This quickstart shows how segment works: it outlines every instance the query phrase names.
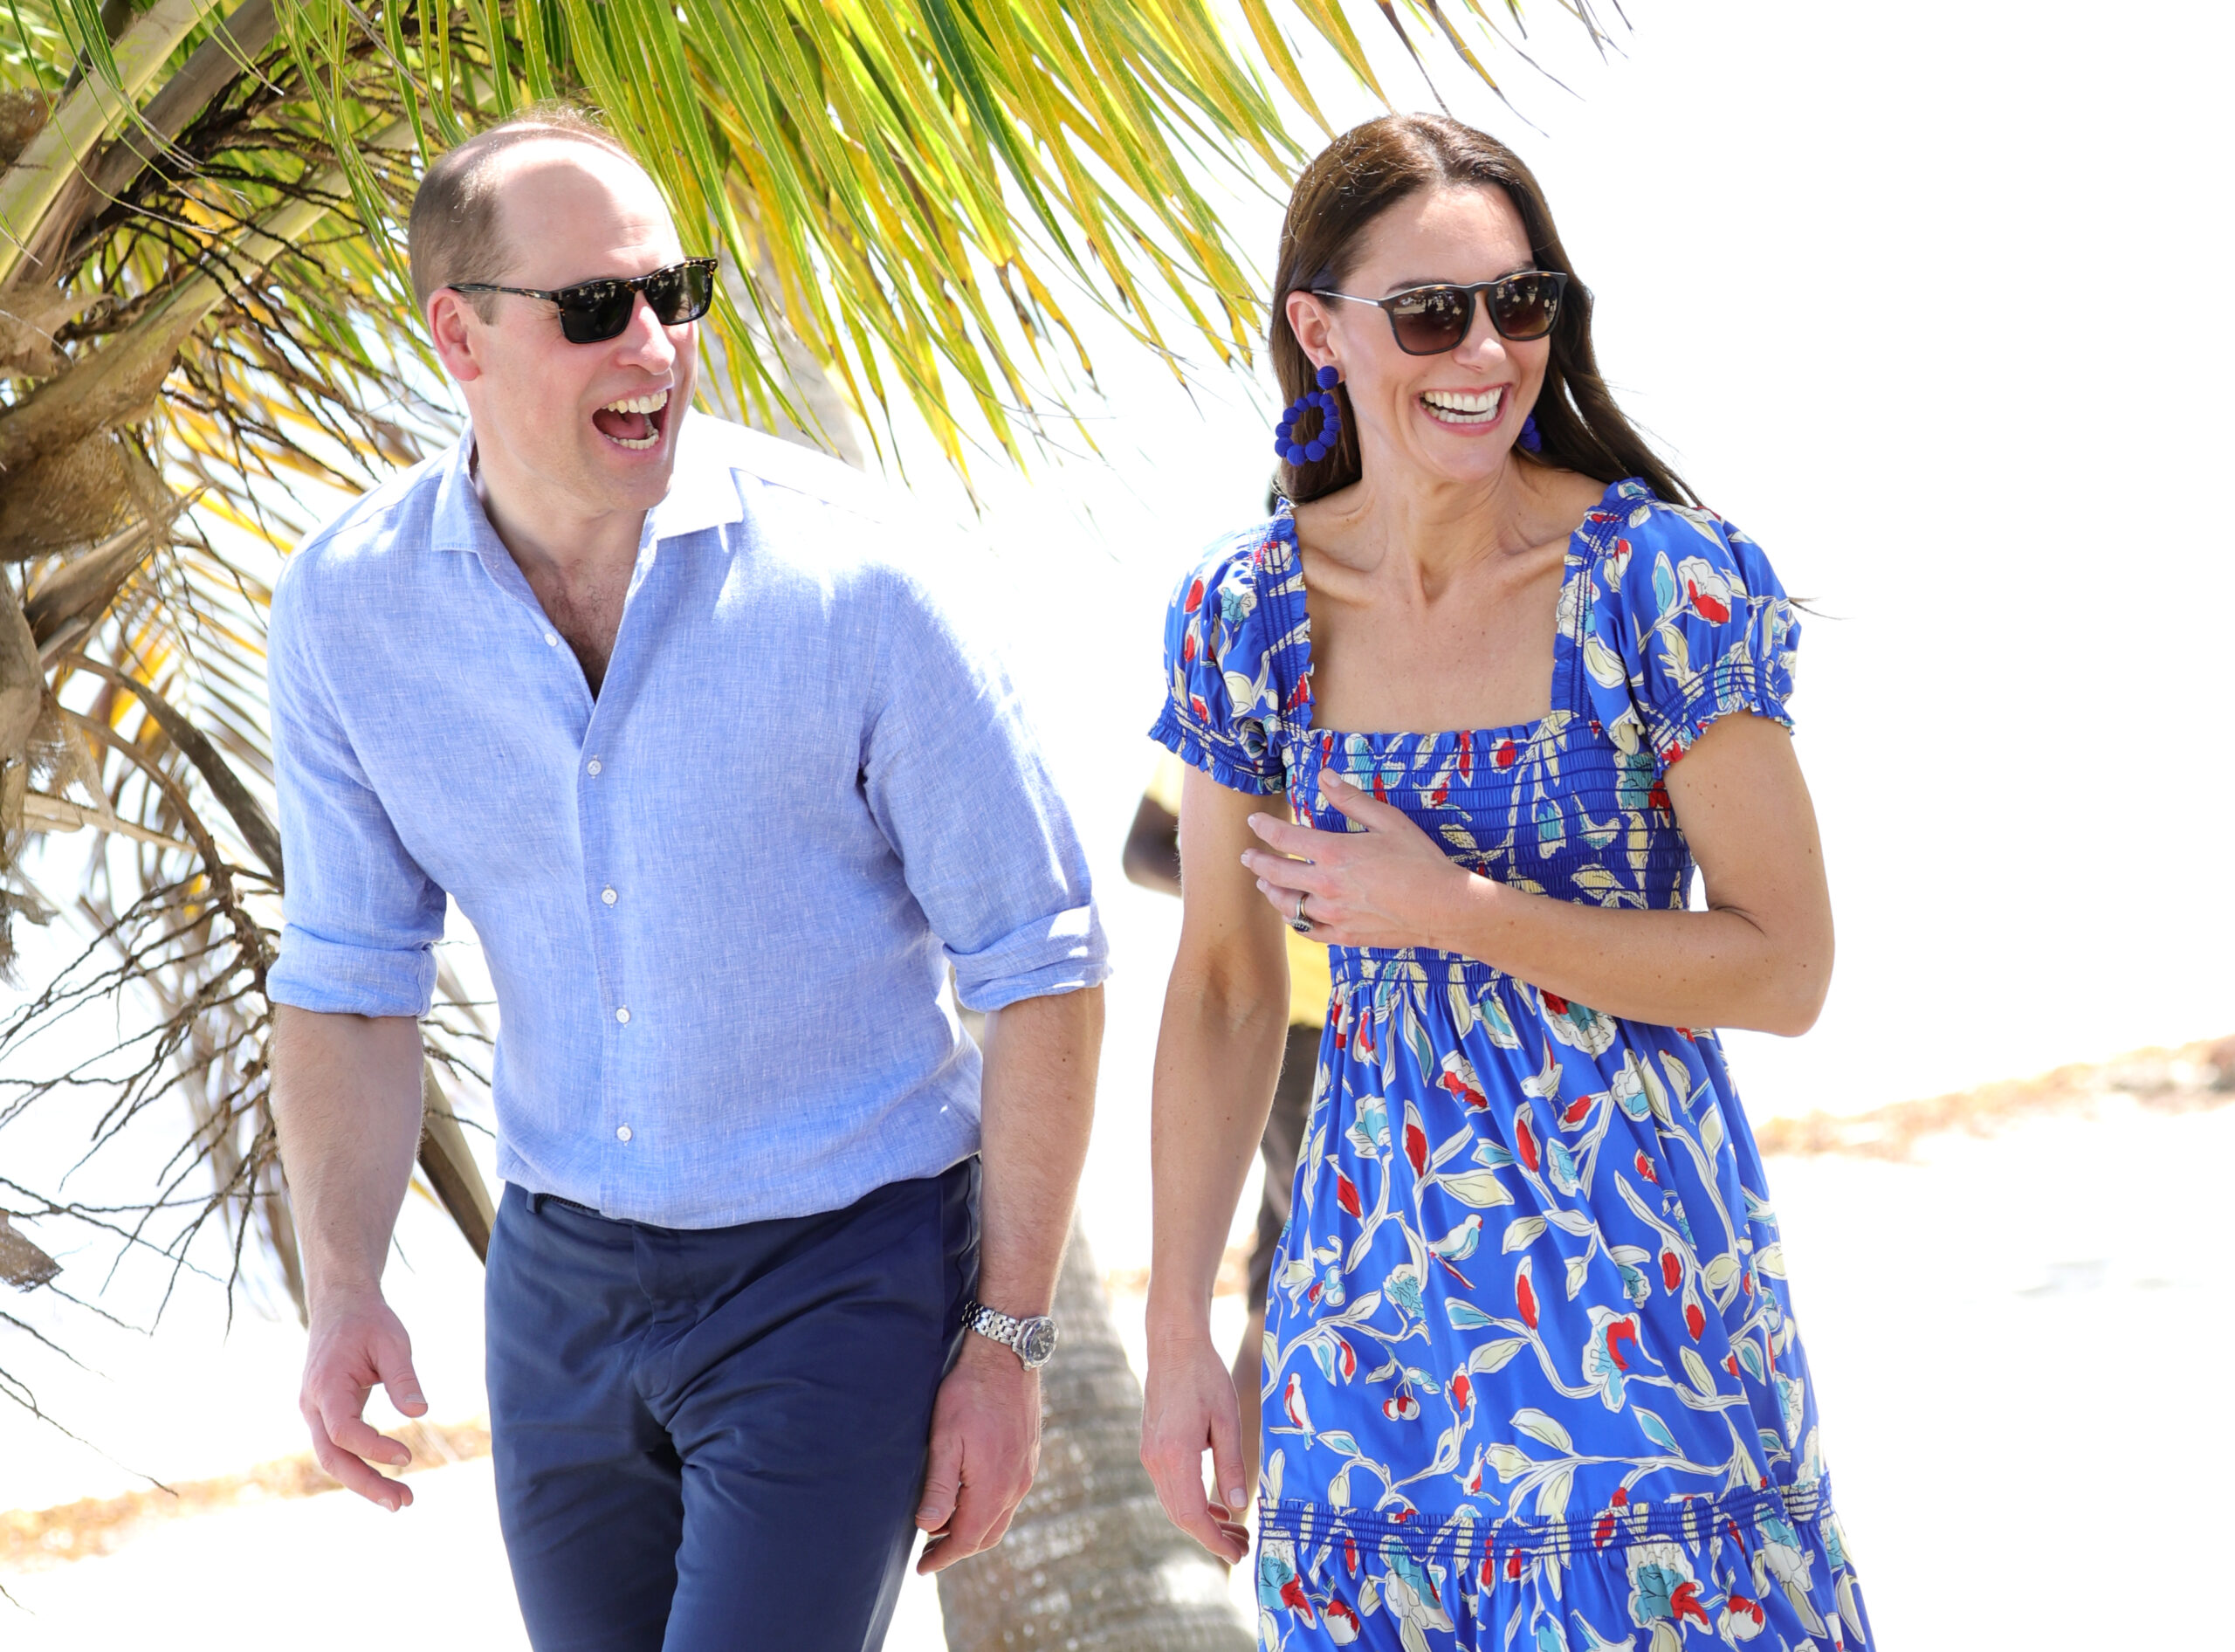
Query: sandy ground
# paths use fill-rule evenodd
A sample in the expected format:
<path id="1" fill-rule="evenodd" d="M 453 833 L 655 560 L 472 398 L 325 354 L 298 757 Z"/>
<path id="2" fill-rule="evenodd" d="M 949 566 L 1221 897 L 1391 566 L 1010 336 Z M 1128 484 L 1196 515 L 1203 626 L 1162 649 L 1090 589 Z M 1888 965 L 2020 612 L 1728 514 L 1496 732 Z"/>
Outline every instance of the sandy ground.
<path id="1" fill-rule="evenodd" d="M 2235 1352 L 2216 1229 L 2235 1148 L 2235 1105 L 2170 1113 L 2112 1097 L 1974 1136 L 1927 1136 L 1907 1162 L 1846 1153 L 1778 1156 L 1770 1166 L 1822 1403 L 1829 1460 L 1882 1644 L 1907 1652 L 2021 1645 L 2032 1649 L 2208 1642 L 2211 1527 L 2184 1513 L 2235 1476 L 2235 1435 L 2218 1425 L 2219 1377 Z M 145 1527 L 113 1554 L 0 1574 L 18 1608 L 0 1607 L 0 1645 L 23 1652 L 160 1644 L 176 1652 L 293 1645 L 386 1649 L 403 1632 L 416 1645 L 491 1651 L 524 1646 L 493 1518 L 486 1459 L 417 1475 L 415 1508 L 395 1518 L 341 1495 L 266 1499 Z M 934 1590 L 912 1583 L 888 1644 L 892 1652 L 937 1652 L 942 1644 Z M 1140 1298 L 1124 1294 L 1116 1308 L 1139 1357 Z M 1239 1332 L 1239 1303 L 1221 1303 L 1221 1333 Z"/>

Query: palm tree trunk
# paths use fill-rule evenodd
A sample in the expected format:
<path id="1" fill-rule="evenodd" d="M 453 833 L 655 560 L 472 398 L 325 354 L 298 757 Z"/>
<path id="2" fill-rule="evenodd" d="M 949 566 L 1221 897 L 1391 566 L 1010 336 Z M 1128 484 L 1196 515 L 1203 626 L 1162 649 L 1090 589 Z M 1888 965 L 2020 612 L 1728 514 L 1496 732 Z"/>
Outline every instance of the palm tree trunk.
<path id="1" fill-rule="evenodd" d="M 939 1573 L 939 1593 L 949 1652 L 987 1652 L 1023 1646 L 1062 1647 L 1068 1652 L 1248 1652 L 1254 1638 L 1229 1599 L 1225 1569 L 1168 1521 L 1138 1456 L 1143 1398 L 1120 1342 L 1091 1253 L 1075 1217 L 1053 1308 L 1063 1340 L 1043 1374 L 1043 1442 L 1039 1474 L 1001 1545 Z"/>

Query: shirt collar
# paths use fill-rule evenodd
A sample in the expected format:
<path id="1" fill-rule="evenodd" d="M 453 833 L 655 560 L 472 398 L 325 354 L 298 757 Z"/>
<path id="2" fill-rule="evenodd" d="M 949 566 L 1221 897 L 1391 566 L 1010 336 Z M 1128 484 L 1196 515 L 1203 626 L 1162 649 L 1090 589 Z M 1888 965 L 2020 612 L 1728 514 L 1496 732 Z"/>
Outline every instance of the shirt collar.
<path id="1" fill-rule="evenodd" d="M 706 440 L 712 435 L 704 415 L 694 414 L 686 419 L 668 494 L 647 513 L 646 544 L 743 522 L 746 512 L 739 476 Z M 483 506 L 471 470 L 474 437 L 470 424 L 440 460 L 430 545 L 435 549 L 479 553 L 503 549 Z"/>

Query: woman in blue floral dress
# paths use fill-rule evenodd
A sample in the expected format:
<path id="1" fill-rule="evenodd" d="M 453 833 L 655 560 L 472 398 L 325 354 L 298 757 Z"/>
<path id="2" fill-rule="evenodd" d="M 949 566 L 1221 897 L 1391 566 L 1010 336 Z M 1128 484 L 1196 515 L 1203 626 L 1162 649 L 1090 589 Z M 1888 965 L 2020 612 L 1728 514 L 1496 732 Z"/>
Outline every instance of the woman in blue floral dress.
<path id="1" fill-rule="evenodd" d="M 1820 1452 L 1814 1399 L 1760 1163 L 1712 1026 L 1805 1031 L 1828 984 L 1833 932 L 1812 814 L 1787 734 L 1796 619 L 1763 551 L 1691 498 L 1623 420 L 1594 368 L 1588 313 L 1533 177 L 1503 145 L 1448 119 L 1393 115 L 1345 134 L 1299 181 L 1283 235 L 1272 354 L 1290 393 L 1339 379 L 1334 411 L 1283 423 L 1284 492 L 1298 504 L 1221 542 L 1179 582 L 1166 631 L 1169 702 L 1155 733 L 1193 767 L 1181 802 L 1186 913 L 1159 1053 L 1155 1110 L 1156 1242 L 1144 1454 L 1172 1518 L 1227 1559 L 1245 1558 L 1237 1395 L 1207 1328 L 1210 1286 L 1276 1074 L 1285 998 L 1280 921 L 1330 945 L 1335 988 L 1264 1336 L 1256 1575 L 1262 1647 L 1674 1651 L 1717 1642 L 1812 1652 L 1874 1645 Z M 1707 907 L 1687 910 L 1696 863 Z"/>

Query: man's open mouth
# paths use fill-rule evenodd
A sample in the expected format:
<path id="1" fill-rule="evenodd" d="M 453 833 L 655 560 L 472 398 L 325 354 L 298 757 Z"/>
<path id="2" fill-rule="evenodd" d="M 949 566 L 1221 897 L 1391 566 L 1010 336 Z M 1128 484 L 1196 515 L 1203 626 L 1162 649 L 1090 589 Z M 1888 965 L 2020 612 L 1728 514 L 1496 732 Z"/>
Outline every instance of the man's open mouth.
<path id="1" fill-rule="evenodd" d="M 664 410 L 670 396 L 665 389 L 617 400 L 595 410 L 592 422 L 604 437 L 626 449 L 641 451 L 654 447 L 660 439 L 664 425 Z"/>

